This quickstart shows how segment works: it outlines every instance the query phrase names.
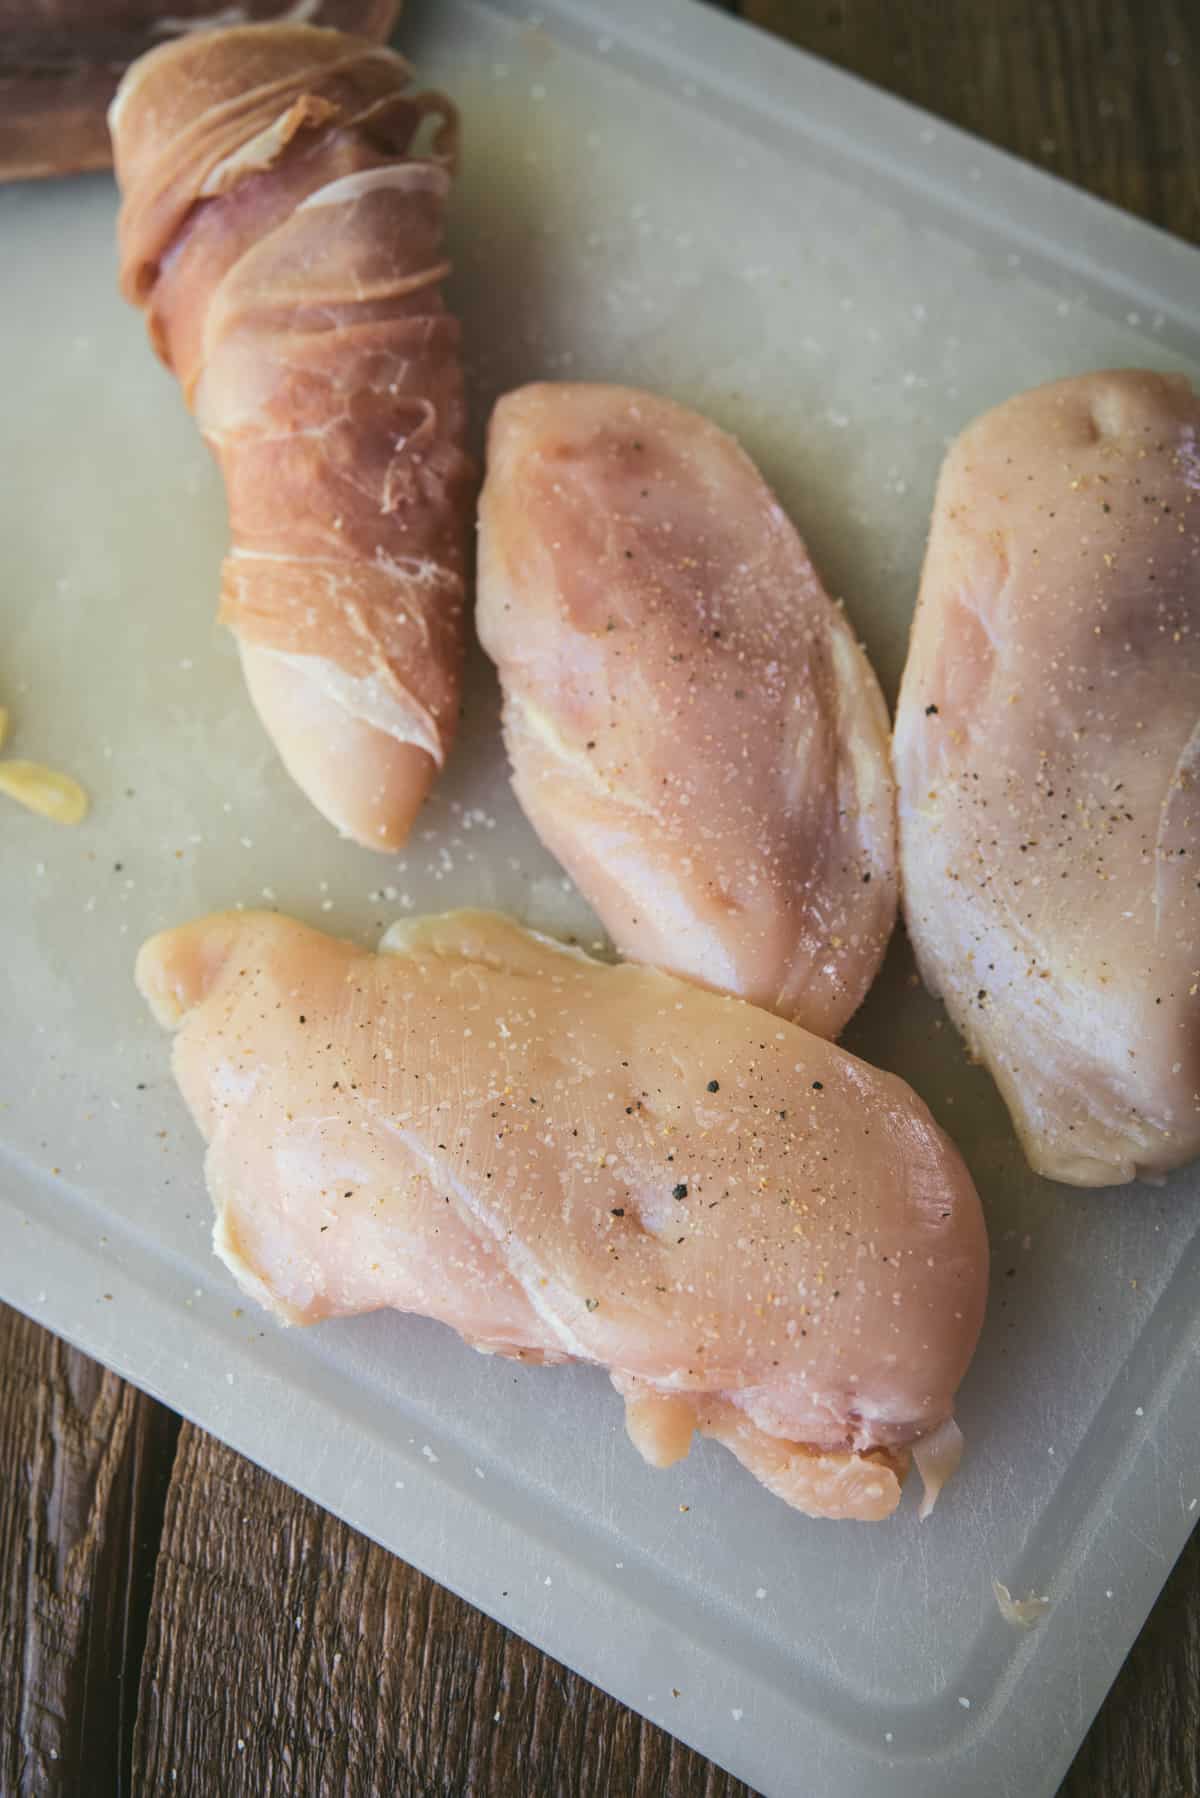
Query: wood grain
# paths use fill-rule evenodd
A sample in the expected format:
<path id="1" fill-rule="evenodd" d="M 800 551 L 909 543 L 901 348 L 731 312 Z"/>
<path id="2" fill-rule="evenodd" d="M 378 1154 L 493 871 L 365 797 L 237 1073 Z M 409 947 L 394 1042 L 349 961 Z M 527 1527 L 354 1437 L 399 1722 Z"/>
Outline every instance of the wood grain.
<path id="1" fill-rule="evenodd" d="M 1193 0 L 948 0 L 743 0 L 743 16 L 851 72 L 1184 237 L 1200 241 L 1200 6 Z"/>
<path id="2" fill-rule="evenodd" d="M 0 1792 L 7 1798 L 44 1798 L 127 1792 L 131 1733 L 151 1587 L 177 1424 L 171 1414 L 9 1308 L 0 1306 L 0 1686 Z"/>
<path id="3" fill-rule="evenodd" d="M 124 69 L 139 56 L 194 22 L 231 9 L 214 0 L 0 0 L 0 181 L 44 178 L 108 168 L 112 156 L 106 114 Z M 310 15 L 314 21 L 377 37 L 388 36 L 399 9 L 399 0 L 316 0 Z M 232 16 L 264 21 L 287 11 L 291 0 L 238 0 Z"/>
<path id="4" fill-rule="evenodd" d="M 259 1798 L 266 1794 L 385 1794 L 392 1798 L 441 1793 L 522 1797 L 617 1794 L 624 1798 L 749 1798 L 747 1788 L 193 1427 L 184 1424 L 166 1515 L 143 1669 L 134 1751 L 135 1790 Z"/>
<path id="5" fill-rule="evenodd" d="M 1200 1534 L 1192 1536 L 1060 1788 L 1059 1798 L 1195 1798 L 1200 1792 Z"/>

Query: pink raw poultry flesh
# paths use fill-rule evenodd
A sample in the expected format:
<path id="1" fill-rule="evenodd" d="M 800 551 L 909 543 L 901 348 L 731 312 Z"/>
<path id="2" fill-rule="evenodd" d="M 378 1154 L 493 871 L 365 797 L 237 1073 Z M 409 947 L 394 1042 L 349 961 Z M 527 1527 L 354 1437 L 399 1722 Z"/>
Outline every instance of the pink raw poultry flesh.
<path id="1" fill-rule="evenodd" d="M 443 1320 L 479 1349 L 536 1361 L 586 1360 L 607 1367 L 626 1400 L 630 1435 L 649 1461 L 663 1466 L 685 1454 L 694 1429 L 719 1438 L 776 1494 L 813 1515 L 878 1519 L 895 1509 L 911 1452 L 936 1484 L 956 1443 L 952 1400 L 975 1346 L 984 1307 L 988 1249 L 978 1197 L 958 1153 L 905 1084 L 774 1016 L 642 967 L 603 965 L 491 913 L 460 912 L 394 926 L 375 955 L 273 914 L 227 913 L 156 936 L 140 953 L 138 983 L 162 1022 L 176 1026 L 174 1073 L 205 1139 L 218 1251 L 250 1293 L 292 1323 L 392 1306 Z"/>
<path id="2" fill-rule="evenodd" d="M 481 641 L 499 668 L 515 790 L 538 834 L 574 878 L 623 954 L 750 1000 L 835 1038 L 861 1002 L 883 957 L 896 913 L 895 824 L 886 709 L 870 666 L 841 611 L 828 598 L 793 526 L 737 442 L 704 418 L 652 393 L 600 385 L 543 383 L 509 395 L 496 406 L 490 430 L 487 480 L 481 501 L 477 623 Z"/>
<path id="3" fill-rule="evenodd" d="M 1200 403 L 1184 379 L 1132 371 L 1086 375 L 1022 394 L 976 421 L 952 447 L 941 476 L 895 736 L 906 918 L 924 976 L 998 1082 L 1033 1168 L 1063 1182 L 1097 1187 L 1164 1173 L 1200 1153 L 1200 630 Z"/>

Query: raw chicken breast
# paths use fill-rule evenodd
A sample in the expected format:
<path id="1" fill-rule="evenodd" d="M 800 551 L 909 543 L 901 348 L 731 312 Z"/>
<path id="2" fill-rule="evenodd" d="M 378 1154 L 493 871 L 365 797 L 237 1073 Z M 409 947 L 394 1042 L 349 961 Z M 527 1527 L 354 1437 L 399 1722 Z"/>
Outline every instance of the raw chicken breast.
<path id="1" fill-rule="evenodd" d="M 217 30 L 157 48 L 126 73 L 110 113 L 116 170 L 124 198 L 119 223 L 122 291 L 144 311 L 152 344 L 174 373 L 224 474 L 232 543 L 222 571 L 221 617 L 233 629 L 252 700 L 289 773 L 341 833 L 380 851 L 399 847 L 448 754 L 459 717 L 465 568 L 474 495 L 474 472 L 464 450 L 465 414 L 458 324 L 445 309 L 443 223 L 457 147 L 457 114 L 443 95 L 410 91 L 411 69 L 391 51 L 336 31 L 286 24 Z"/>
<path id="2" fill-rule="evenodd" d="M 907 1086 L 779 1019 L 643 968 L 605 965 L 492 914 L 463 912 L 393 926 L 374 955 L 272 914 L 225 914 L 165 933 L 142 948 L 137 980 L 159 1019 L 177 1026 L 174 1073 L 205 1138 L 218 1250 L 245 1288 L 289 1322 L 395 1306 L 446 1321 L 477 1348 L 535 1361 L 585 1360 L 607 1366 L 626 1401 L 630 1435 L 647 1459 L 663 1466 L 686 1453 L 694 1429 L 718 1437 L 775 1492 L 810 1514 L 877 1519 L 894 1509 L 909 1458 L 954 1459 L 953 1395 L 974 1349 L 986 1296 L 987 1246 L 979 1202 L 961 1158 Z"/>
<path id="3" fill-rule="evenodd" d="M 836 1037 L 863 998 L 882 960 L 896 912 L 894 796 L 888 760 L 886 709 L 872 672 L 841 611 L 827 597 L 798 536 L 745 453 L 711 422 L 662 398 L 621 387 L 546 384 L 527 387 L 501 400 L 493 414 L 481 514 L 477 629 L 503 683 L 505 732 L 517 795 L 540 837 L 572 874 L 622 953 L 777 1011 L 823 1036 Z"/>
<path id="4" fill-rule="evenodd" d="M 907 922 L 924 976 L 998 1082 L 1033 1168 L 1072 1185 L 1110 1185 L 1171 1169 L 1200 1151 L 1200 815 L 1194 783 L 1200 770 L 1200 404 L 1184 379 L 1121 371 L 1074 378 L 1019 396 L 975 422 L 954 445 L 943 468 L 895 732 Z"/>

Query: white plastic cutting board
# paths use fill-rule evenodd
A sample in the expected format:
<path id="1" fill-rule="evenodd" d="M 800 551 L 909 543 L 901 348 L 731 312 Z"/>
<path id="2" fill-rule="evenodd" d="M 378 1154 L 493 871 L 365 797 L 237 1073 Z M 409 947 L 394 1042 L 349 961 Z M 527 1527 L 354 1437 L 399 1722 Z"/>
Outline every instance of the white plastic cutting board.
<path id="1" fill-rule="evenodd" d="M 198 1141 L 167 1076 L 167 1043 L 141 1009 L 129 977 L 137 943 L 159 926 L 236 902 L 267 903 L 369 941 L 400 911 L 487 902 L 542 925 L 595 930 L 509 798 L 490 677 L 476 668 L 465 737 L 405 856 L 387 860 L 339 843 L 287 782 L 250 712 L 228 641 L 211 622 L 223 530 L 220 487 L 176 392 L 113 291 L 113 186 L 101 177 L 0 193 L 0 691 L 17 721 L 12 750 L 76 770 L 94 795 L 91 820 L 71 833 L 4 806 L 0 823 L 0 1293 L 768 1793 L 831 1798 L 1051 1793 L 1187 1534 L 1200 1498 L 1197 1177 L 1091 1197 L 1036 1181 L 1024 1168 L 997 1096 L 920 990 L 899 946 L 848 1042 L 911 1080 L 961 1143 L 986 1200 L 995 1251 L 993 1303 L 959 1411 L 970 1448 L 961 1476 L 923 1526 L 911 1497 L 889 1526 L 809 1523 L 770 1497 L 713 1444 L 667 1474 L 646 1469 L 624 1439 L 619 1404 L 599 1371 L 535 1371 L 477 1357 L 437 1325 L 387 1314 L 290 1334 L 254 1313 L 210 1254 Z M 454 207 L 455 299 L 464 319 L 479 420 L 496 391 L 532 376 L 600 377 L 657 386 L 735 428 L 776 487 L 895 692 L 935 475 L 945 441 L 981 408 L 1041 379 L 1114 363 L 1200 371 L 1200 255 L 688 0 L 554 0 L 535 19 L 509 0 L 415 0 L 400 40 L 426 76 L 451 90 L 466 115 L 466 166 Z M 1028 1635 L 999 1616 L 991 1578 L 1053 1601 Z"/>

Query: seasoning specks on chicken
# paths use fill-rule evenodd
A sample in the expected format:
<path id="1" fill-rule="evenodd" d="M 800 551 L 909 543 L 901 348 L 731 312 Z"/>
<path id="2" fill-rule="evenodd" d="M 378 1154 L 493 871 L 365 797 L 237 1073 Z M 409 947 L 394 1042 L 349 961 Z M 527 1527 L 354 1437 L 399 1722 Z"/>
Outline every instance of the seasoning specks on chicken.
<path id="1" fill-rule="evenodd" d="M 544 383 L 507 395 L 494 410 L 480 514 L 478 629 L 503 684 L 505 733 L 517 794 L 538 833 L 591 901 L 621 953 L 771 1008 L 824 1036 L 835 1037 L 861 1002 L 881 962 L 896 913 L 894 793 L 888 758 L 888 717 L 875 678 L 840 609 L 826 595 L 798 535 L 735 440 L 693 412 L 649 393 L 601 385 Z"/>
<path id="2" fill-rule="evenodd" d="M 955 443 L 943 468 L 897 721 L 895 747 L 907 922 L 924 976 L 997 1080 L 1034 1169 L 1077 1186 L 1116 1184 L 1174 1168 L 1200 1151 L 1200 404 L 1185 379 L 1129 370 L 1076 377 L 1019 396 L 976 421 Z"/>
<path id="3" fill-rule="evenodd" d="M 685 1454 L 694 1429 L 717 1438 L 787 1502 L 816 1515 L 881 1518 L 895 1508 L 911 1451 L 923 1469 L 954 1453 L 953 1398 L 979 1335 L 988 1273 L 980 1203 L 963 1162 L 906 1085 L 774 1016 L 642 967 L 604 965 L 489 913 L 462 912 L 395 925 L 375 955 L 273 914 L 226 914 L 164 933 L 142 949 L 140 987 L 163 1022 L 177 1026 L 174 1072 L 205 1139 L 218 1249 L 245 1288 L 295 1323 L 392 1306 L 442 1319 L 478 1348 L 535 1361 L 585 1360 L 606 1366 L 625 1399 L 632 1440 L 656 1466 Z"/>

